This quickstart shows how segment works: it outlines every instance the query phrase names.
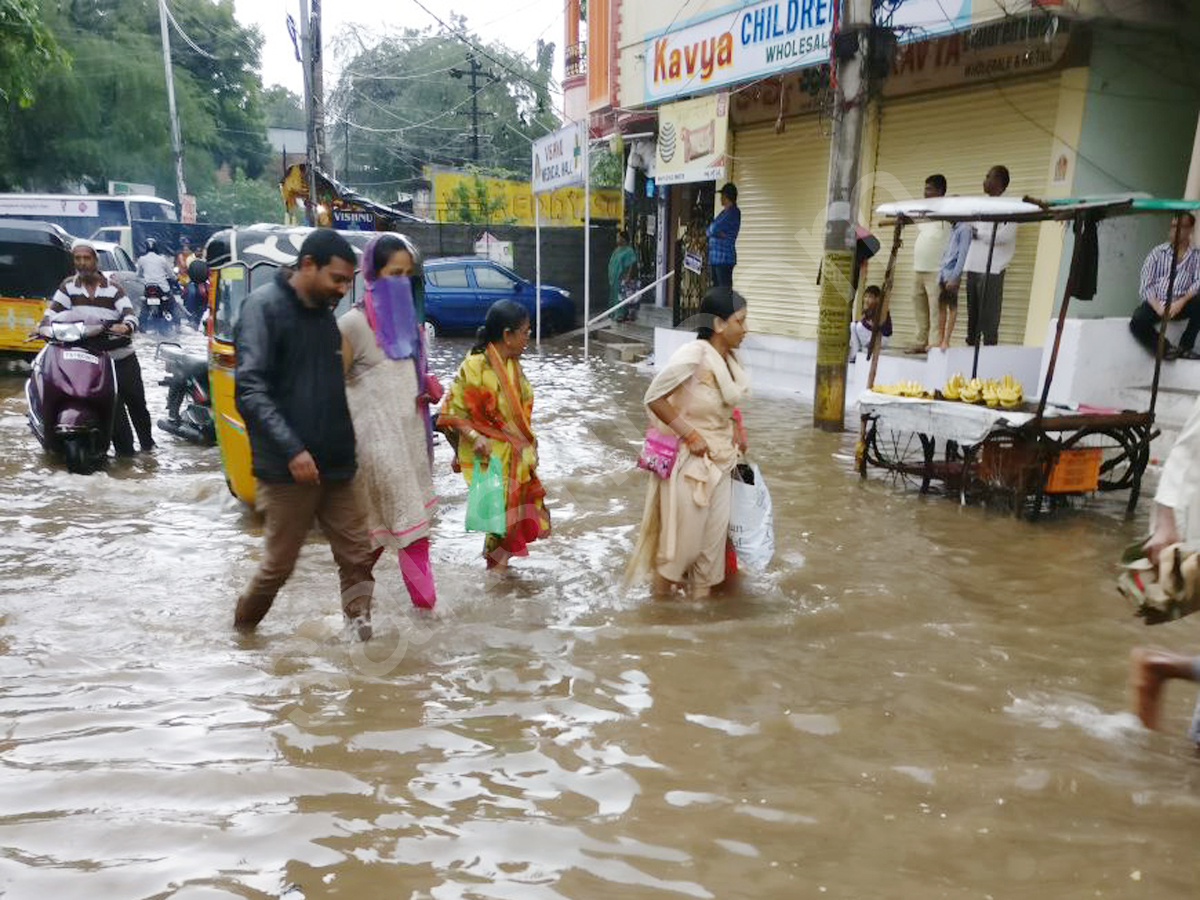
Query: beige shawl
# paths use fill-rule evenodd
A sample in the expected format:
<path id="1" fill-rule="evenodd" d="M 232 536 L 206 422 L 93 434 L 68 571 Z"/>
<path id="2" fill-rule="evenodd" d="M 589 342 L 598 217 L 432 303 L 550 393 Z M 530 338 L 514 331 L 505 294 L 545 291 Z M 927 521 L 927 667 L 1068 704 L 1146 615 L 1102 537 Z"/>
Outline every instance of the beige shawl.
<path id="1" fill-rule="evenodd" d="M 647 574 L 654 567 L 661 542 L 667 557 L 673 557 L 676 550 L 675 497 L 678 490 L 688 490 L 698 506 L 707 507 L 710 493 L 737 462 L 738 452 L 735 444 L 732 414 L 734 407 L 747 395 L 749 388 L 748 376 L 733 351 L 724 359 L 708 340 L 698 339 L 681 347 L 652 381 L 643 400 L 647 404 L 669 396 L 684 422 L 697 430 L 708 445 L 709 451 L 705 456 L 693 456 L 682 441 L 670 477 L 664 480 L 648 473 L 649 484 L 638 542 L 626 573 L 627 582 Z M 646 408 L 650 425 L 665 433 L 677 433 L 662 421 Z M 662 521 L 660 510 L 660 493 L 663 489 L 671 492 L 666 521 Z"/>

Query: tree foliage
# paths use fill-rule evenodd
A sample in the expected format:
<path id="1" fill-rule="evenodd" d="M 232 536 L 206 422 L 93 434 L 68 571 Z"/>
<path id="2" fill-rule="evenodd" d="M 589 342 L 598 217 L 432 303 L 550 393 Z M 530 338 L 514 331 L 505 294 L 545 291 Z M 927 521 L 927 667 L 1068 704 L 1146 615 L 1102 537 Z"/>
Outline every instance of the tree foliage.
<path id="1" fill-rule="evenodd" d="M 500 215 L 506 206 L 506 200 L 504 196 L 492 193 L 487 182 L 478 169 L 471 167 L 472 180 L 469 184 L 466 180 L 459 181 L 454 190 L 448 197 L 447 221 L 475 224 L 510 224 L 514 219 Z"/>
<path id="2" fill-rule="evenodd" d="M 202 219 L 212 222 L 230 223 L 236 225 L 247 225 L 264 222 L 283 222 L 284 208 L 279 185 L 272 180 L 247 178 L 239 169 L 228 182 L 217 184 L 201 193 L 197 198 L 197 211 Z"/>
<path id="3" fill-rule="evenodd" d="M 526 177 L 530 168 L 530 140 L 559 126 L 549 94 L 554 45 L 537 41 L 535 63 L 514 51 L 467 34 L 464 19 L 451 17 L 451 31 L 404 29 L 380 34 L 350 27 L 332 45 L 346 63 L 328 105 L 327 133 L 340 170 L 351 184 L 415 186 L 427 165 L 459 167 L 469 163 Z M 479 109 L 479 160 L 473 159 L 471 135 L 472 92 L 468 56 L 471 52 L 494 81 L 480 81 L 475 99 Z M 463 40 L 463 35 L 487 53 L 479 53 Z M 347 133 L 350 159 L 344 158 Z"/>
<path id="4" fill-rule="evenodd" d="M 302 97 L 282 86 L 276 85 L 265 90 L 263 96 L 263 105 L 265 121 L 268 127 L 298 129 L 303 130 L 308 126 Z"/>
<path id="5" fill-rule="evenodd" d="M 67 59 L 54 36 L 43 20 L 36 0 L 0 0 L 0 103 L 17 105 L 22 108 L 30 106 L 34 98 L 37 79 L 48 70 L 64 66 Z"/>
<path id="6" fill-rule="evenodd" d="M 27 109 L 9 102 L 0 152 L 0 187 L 7 189 L 51 190 L 80 187 L 103 192 L 109 179 L 154 183 L 161 196 L 174 197 L 175 183 L 157 1 L 144 0 L 44 0 L 45 23 L 72 60 L 71 68 L 51 67 L 38 74 L 32 86 L 34 101 Z M 185 33 L 214 59 L 195 51 L 171 31 L 176 99 L 184 145 L 185 174 L 189 190 L 196 194 L 214 185 L 217 169 L 240 170 L 255 178 L 271 156 L 266 141 L 258 67 L 262 40 L 257 31 L 240 26 L 234 17 L 232 0 L 172 0 L 171 10 Z"/>

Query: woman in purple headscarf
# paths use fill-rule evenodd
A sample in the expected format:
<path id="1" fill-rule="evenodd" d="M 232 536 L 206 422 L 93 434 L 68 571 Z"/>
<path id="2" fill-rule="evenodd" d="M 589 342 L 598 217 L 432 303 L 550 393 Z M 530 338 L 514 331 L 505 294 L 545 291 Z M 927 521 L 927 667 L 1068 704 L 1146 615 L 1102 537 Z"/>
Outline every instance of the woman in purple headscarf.
<path id="1" fill-rule="evenodd" d="M 437 601 L 429 554 L 429 536 L 436 499 L 431 478 L 432 444 L 428 404 L 440 400 L 440 387 L 428 372 L 422 326 L 411 279 L 419 274 L 419 254 L 415 247 L 401 236 L 388 233 L 373 239 L 364 250 L 362 268 L 366 290 L 361 301 L 339 319 L 347 396 L 355 430 L 358 467 L 354 485 L 368 522 L 377 557 L 386 551 L 398 555 L 401 574 L 414 606 L 431 610 Z"/>

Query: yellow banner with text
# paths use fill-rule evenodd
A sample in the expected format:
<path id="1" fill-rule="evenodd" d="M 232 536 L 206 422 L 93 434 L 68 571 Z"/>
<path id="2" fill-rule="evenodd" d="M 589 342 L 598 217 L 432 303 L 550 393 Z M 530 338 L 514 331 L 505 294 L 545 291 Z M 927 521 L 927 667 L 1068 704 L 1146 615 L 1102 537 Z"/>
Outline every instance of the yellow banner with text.
<path id="1" fill-rule="evenodd" d="M 432 186 L 432 207 L 427 214 L 438 222 L 461 221 L 460 209 L 464 197 L 472 207 L 474 215 L 492 224 L 535 225 L 534 198 L 530 182 L 504 179 L 490 176 L 479 176 L 480 181 L 488 190 L 488 213 L 481 212 L 475 175 L 471 173 L 449 172 L 436 172 L 429 175 Z M 585 218 L 584 191 L 580 185 L 543 193 L 538 197 L 541 224 L 545 226 L 582 226 Z M 623 216 L 623 191 L 618 188 L 604 188 L 591 191 L 591 216 L 593 220 L 621 220 Z"/>

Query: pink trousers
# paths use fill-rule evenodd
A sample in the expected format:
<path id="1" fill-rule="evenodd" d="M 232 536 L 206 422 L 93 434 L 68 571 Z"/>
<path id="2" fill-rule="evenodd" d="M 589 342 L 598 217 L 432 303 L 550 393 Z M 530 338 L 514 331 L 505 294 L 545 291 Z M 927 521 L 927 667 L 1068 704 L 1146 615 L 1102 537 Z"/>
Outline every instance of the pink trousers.
<path id="1" fill-rule="evenodd" d="M 434 609 L 436 602 L 436 591 L 429 554 L 430 544 L 428 538 L 423 538 L 403 548 L 398 551 L 398 559 L 401 575 L 414 607 L 425 609 Z M 375 554 L 376 561 L 383 554 L 383 548 L 376 548 Z"/>

